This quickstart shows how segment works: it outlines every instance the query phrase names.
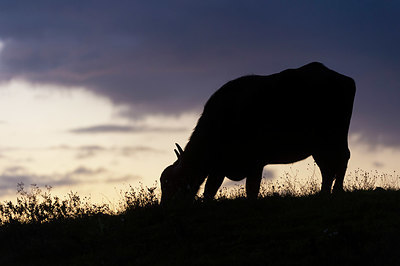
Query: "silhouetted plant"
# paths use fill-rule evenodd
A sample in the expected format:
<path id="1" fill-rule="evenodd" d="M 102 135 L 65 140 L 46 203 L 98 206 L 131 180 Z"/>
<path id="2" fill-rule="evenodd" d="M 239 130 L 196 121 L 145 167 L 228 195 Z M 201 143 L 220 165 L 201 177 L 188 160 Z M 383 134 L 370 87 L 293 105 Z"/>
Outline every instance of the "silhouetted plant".
<path id="1" fill-rule="evenodd" d="M 65 199 L 63 200 L 56 196 L 51 195 L 51 186 L 45 186 L 45 190 L 40 189 L 36 184 L 32 184 L 29 190 L 25 190 L 23 183 L 19 183 L 17 187 L 17 193 L 18 195 L 15 204 L 10 201 L 0 204 L 0 218 L 1 224 L 18 222 L 19 223 L 44 223 L 54 220 L 63 219 L 76 218 L 98 214 L 111 214 L 113 213 L 107 204 L 97 205 L 90 203 L 90 199 L 86 198 L 83 200 L 76 193 L 72 192 L 68 193 Z"/>
<path id="2" fill-rule="evenodd" d="M 44 223 L 56 220 L 82 218 L 97 215 L 114 215 L 151 207 L 158 206 L 160 197 L 160 190 L 157 183 L 150 187 L 147 187 L 142 184 L 138 187 L 129 186 L 126 191 L 121 191 L 121 200 L 111 208 L 109 204 L 94 204 L 90 202 L 90 198 L 82 198 L 75 192 L 69 192 L 62 200 L 57 196 L 51 195 L 51 186 L 46 186 L 42 189 L 35 184 L 31 185 L 27 191 L 23 183 L 19 183 L 17 187 L 17 195 L 16 203 L 9 201 L 0 204 L 0 225 L 15 223 Z M 278 196 L 281 197 L 299 197 L 313 195 L 320 191 L 320 177 L 313 167 L 308 178 L 301 178 L 297 176 L 297 172 L 292 170 L 275 179 L 263 179 L 261 185 L 259 197 L 262 198 Z M 349 172 L 345 184 L 345 191 L 373 190 L 379 187 L 384 190 L 400 190 L 399 184 L 400 176 L 394 172 L 392 174 L 380 173 L 377 171 L 369 172 L 359 169 L 353 172 Z M 222 187 L 218 192 L 216 199 L 221 200 L 244 198 L 246 197 L 244 185 L 237 185 L 229 187 Z M 99 219 L 99 225 L 101 228 L 101 222 Z"/>
<path id="3" fill-rule="evenodd" d="M 130 184 L 128 191 L 121 191 L 122 198 L 122 202 L 120 202 L 120 210 L 125 211 L 131 210 L 133 209 L 149 207 L 153 206 L 158 205 L 159 200 L 156 193 L 157 187 L 157 182 L 154 186 L 150 187 L 144 187 L 142 183 L 140 183 L 140 188 L 133 188 Z"/>

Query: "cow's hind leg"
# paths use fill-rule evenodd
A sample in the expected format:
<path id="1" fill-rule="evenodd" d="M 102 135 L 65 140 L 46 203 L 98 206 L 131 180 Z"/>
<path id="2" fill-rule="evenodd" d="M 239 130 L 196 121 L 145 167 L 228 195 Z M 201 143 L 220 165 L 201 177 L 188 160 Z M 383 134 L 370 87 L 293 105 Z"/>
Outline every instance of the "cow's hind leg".
<path id="1" fill-rule="evenodd" d="M 347 163 L 345 164 L 344 164 L 337 166 L 335 176 L 335 183 L 333 189 L 333 193 L 335 193 L 343 191 L 343 184 L 344 178 L 346 171 L 347 167 Z"/>
<path id="2" fill-rule="evenodd" d="M 338 161 L 338 163 L 335 168 L 335 183 L 333 189 L 333 193 L 337 193 L 338 192 L 343 191 L 343 184 L 345 175 L 347 168 L 348 161 L 350 157 L 350 151 L 347 149 L 342 155 Z"/>
<path id="3" fill-rule="evenodd" d="M 218 190 L 222 184 L 224 179 L 224 176 L 222 175 L 210 174 L 207 179 L 205 186 L 204 194 L 204 198 L 207 200 L 212 200 L 215 196 Z"/>
<path id="4" fill-rule="evenodd" d="M 348 149 L 346 149 L 342 152 L 332 152 L 327 156 L 313 156 L 315 160 L 321 171 L 322 177 L 322 182 L 321 193 L 330 193 L 332 188 L 333 181 L 335 180 L 335 184 L 333 190 L 334 193 L 341 191 L 343 191 L 343 183 L 345 174 L 347 167 L 347 163 L 350 157 L 350 153 Z"/>
<path id="5" fill-rule="evenodd" d="M 333 181 L 334 181 L 335 173 L 332 168 L 328 165 L 324 165 L 326 164 L 322 165 L 319 165 L 320 171 L 321 171 L 322 179 L 321 193 L 325 193 L 329 194 L 331 192 Z"/>
<path id="6" fill-rule="evenodd" d="M 251 200 L 253 200 L 257 199 L 259 193 L 261 180 L 262 180 L 262 173 L 263 169 L 261 166 L 261 168 L 251 172 L 247 177 L 246 182 L 246 190 L 247 198 Z"/>

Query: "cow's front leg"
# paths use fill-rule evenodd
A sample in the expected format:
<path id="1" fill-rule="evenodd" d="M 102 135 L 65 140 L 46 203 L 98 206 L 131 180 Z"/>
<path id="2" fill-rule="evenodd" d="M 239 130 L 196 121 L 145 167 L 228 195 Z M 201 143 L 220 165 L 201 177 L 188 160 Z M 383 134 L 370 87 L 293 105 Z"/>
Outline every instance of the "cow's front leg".
<path id="1" fill-rule="evenodd" d="M 224 179 L 224 175 L 210 174 L 207 179 L 205 186 L 204 194 L 204 198 L 207 200 L 212 200 L 215 196 L 218 190 L 222 184 Z"/>
<path id="2" fill-rule="evenodd" d="M 259 193 L 262 176 L 263 167 L 259 168 L 258 168 L 248 174 L 246 181 L 246 190 L 247 198 L 253 200 L 257 199 Z"/>

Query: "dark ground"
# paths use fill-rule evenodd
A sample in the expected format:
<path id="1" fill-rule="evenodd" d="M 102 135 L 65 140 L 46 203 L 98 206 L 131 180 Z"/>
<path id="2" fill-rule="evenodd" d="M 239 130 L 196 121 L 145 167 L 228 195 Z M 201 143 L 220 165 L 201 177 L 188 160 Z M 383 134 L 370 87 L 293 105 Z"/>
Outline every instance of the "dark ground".
<path id="1" fill-rule="evenodd" d="M 99 215 L 80 219 L 55 221 L 45 224 L 13 224 L 0 226 L 0 265 L 355 265 L 400 265 L 400 191 L 360 191 L 345 193 L 335 196 L 281 197 L 267 197 L 252 203 L 242 199 L 215 201 L 210 203 L 197 203 L 189 208 L 167 212 L 158 206 L 133 210 L 119 216 Z"/>

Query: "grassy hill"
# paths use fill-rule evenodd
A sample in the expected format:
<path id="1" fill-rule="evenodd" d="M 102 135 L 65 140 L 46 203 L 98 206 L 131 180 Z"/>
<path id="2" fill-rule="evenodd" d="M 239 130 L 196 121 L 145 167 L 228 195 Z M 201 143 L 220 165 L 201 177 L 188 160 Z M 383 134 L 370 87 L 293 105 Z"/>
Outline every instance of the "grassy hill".
<path id="1" fill-rule="evenodd" d="M 82 205 L 81 200 L 76 195 L 63 201 L 39 191 L 23 194 L 19 203 L 13 205 L 1 204 L 2 215 L 8 215 L 0 229 L 0 257 L 1 265 L 355 265 L 400 265 L 400 191 L 382 190 L 354 191 L 332 196 L 311 195 L 298 197 L 276 194 L 263 197 L 257 201 L 250 202 L 242 198 L 222 199 L 207 203 L 199 201 L 188 207 L 169 211 L 161 209 L 154 197 L 154 190 L 143 190 L 135 194 L 127 194 L 126 209 L 115 214 L 103 206 Z M 38 201 L 39 193 L 43 201 Z M 10 209 L 15 213 L 12 217 Z"/>

